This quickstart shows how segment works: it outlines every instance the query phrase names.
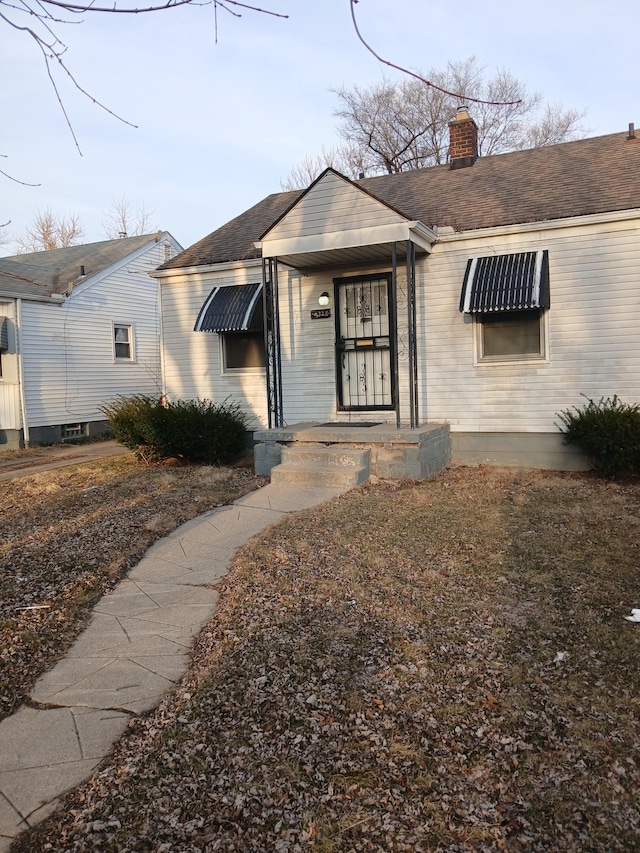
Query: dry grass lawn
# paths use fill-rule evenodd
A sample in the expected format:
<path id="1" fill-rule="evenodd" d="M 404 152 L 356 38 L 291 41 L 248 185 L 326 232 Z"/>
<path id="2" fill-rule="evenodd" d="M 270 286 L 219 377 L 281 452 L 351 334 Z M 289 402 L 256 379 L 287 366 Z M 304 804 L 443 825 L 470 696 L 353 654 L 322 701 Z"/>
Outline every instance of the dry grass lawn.
<path id="1" fill-rule="evenodd" d="M 170 467 L 145 467 L 128 455 L 50 471 L 3 482 L 0 489 L 0 719 L 13 712 L 25 700 L 36 678 L 60 658 L 87 620 L 93 604 L 138 562 L 152 542 L 190 519 L 218 505 L 228 503 L 265 482 L 246 468 Z M 15 452 L 10 456 L 17 461 L 43 462 L 40 451 Z"/>
<path id="2" fill-rule="evenodd" d="M 323 506 L 291 516 L 239 551 L 222 589 L 218 611 L 198 639 L 190 672 L 154 713 L 135 720 L 112 756 L 88 783 L 69 794 L 57 814 L 16 843 L 14 850 L 182 853 L 249 851 L 348 853 L 355 851 L 640 851 L 640 626 L 622 618 L 640 604 L 640 484 L 602 482 L 591 476 L 481 469 L 452 469 L 433 482 L 367 484 Z M 24 518 L 23 543 L 33 549 L 38 541 L 37 515 Z M 115 482 L 92 511 L 118 511 Z M 89 561 L 93 546 L 80 537 L 74 561 Z M 62 535 L 66 522 L 49 529 L 45 536 Z M 121 538 L 145 539 L 138 527 Z"/>

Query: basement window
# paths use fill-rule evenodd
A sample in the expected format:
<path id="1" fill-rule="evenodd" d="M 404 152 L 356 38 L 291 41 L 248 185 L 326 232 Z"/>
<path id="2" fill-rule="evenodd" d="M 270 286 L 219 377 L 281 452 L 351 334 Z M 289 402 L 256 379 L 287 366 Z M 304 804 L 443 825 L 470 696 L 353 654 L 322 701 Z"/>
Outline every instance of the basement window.
<path id="1" fill-rule="evenodd" d="M 76 439 L 88 436 L 88 423 L 76 423 L 74 424 L 65 424 L 61 426 L 61 435 L 62 441 Z"/>

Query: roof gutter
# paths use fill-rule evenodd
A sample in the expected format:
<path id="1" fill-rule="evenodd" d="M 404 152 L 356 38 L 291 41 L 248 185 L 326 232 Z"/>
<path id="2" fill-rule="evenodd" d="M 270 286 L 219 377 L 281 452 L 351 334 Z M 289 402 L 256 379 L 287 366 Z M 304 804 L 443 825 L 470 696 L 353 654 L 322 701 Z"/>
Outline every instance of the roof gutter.
<path id="1" fill-rule="evenodd" d="M 64 302 L 66 297 L 62 294 L 51 294 L 50 296 L 28 295 L 15 292 L 2 290 L 0 288 L 0 297 L 26 301 L 50 303 L 54 302 L 55 303 L 60 304 Z"/>
<path id="2" fill-rule="evenodd" d="M 164 270 L 154 270 L 147 273 L 152 277 L 156 279 L 195 274 L 201 274 L 228 270 L 243 269 L 262 266 L 262 258 L 244 260 L 237 260 L 205 265 L 184 267 L 176 267 Z"/>

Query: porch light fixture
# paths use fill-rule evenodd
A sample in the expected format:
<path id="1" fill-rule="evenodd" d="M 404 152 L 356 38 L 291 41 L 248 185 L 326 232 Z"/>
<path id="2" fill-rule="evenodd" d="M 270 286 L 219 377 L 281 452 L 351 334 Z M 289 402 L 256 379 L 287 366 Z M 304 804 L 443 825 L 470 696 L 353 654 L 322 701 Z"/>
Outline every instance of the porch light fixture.
<path id="1" fill-rule="evenodd" d="M 330 300 L 329 293 L 325 291 L 320 294 L 318 300 L 319 305 L 325 307 L 329 305 Z"/>

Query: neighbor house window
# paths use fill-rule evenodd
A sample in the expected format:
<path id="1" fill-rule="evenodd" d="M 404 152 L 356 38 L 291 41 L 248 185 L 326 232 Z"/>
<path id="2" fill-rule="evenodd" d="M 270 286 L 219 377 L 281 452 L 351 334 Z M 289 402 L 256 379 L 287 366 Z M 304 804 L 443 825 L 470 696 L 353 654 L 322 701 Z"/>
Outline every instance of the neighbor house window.
<path id="1" fill-rule="evenodd" d="M 3 375 L 2 368 L 2 362 L 4 354 L 9 350 L 9 321 L 7 317 L 0 317 L 0 379 Z"/>
<path id="2" fill-rule="evenodd" d="M 115 324 L 113 326 L 114 352 L 116 361 L 132 361 L 134 357 L 133 346 L 133 330 L 131 325 Z"/>
<path id="3" fill-rule="evenodd" d="M 476 335 L 476 357 L 478 362 L 539 359 L 546 357 L 546 312 L 549 307 L 548 253 L 545 249 L 529 252 L 471 258 L 467 264 L 460 301 L 460 311 L 473 316 Z"/>
<path id="4" fill-rule="evenodd" d="M 88 423 L 77 423 L 75 424 L 63 424 L 61 427 L 61 437 L 63 441 L 81 438 L 88 436 Z"/>

